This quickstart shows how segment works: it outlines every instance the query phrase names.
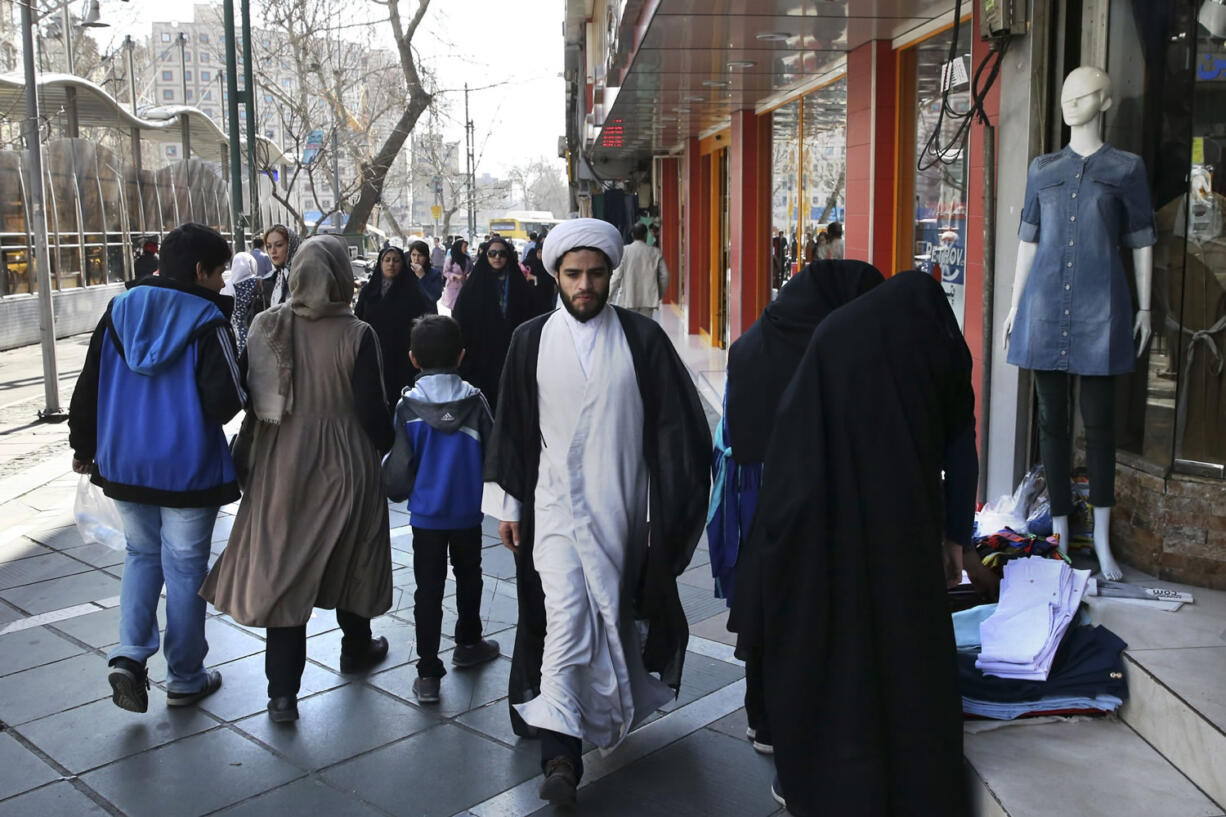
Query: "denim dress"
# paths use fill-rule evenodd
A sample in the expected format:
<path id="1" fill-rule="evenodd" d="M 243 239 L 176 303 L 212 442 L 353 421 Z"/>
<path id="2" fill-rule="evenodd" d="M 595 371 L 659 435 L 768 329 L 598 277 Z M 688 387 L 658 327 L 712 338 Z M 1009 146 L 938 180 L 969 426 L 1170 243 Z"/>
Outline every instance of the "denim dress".
<path id="1" fill-rule="evenodd" d="M 1141 157 L 1106 145 L 1084 158 L 1069 147 L 1036 158 L 1029 167 L 1018 238 L 1039 246 L 1019 304 L 1006 361 L 1022 368 L 1087 375 L 1114 375 L 1134 371 L 1133 333 L 1134 309 L 1119 249 L 1153 246 L 1157 239 L 1146 171 Z"/>

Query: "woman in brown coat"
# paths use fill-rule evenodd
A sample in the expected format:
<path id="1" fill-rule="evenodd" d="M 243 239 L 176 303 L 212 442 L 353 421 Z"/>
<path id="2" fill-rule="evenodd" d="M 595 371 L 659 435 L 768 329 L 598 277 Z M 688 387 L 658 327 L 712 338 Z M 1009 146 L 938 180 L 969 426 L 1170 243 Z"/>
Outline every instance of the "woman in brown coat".
<path id="1" fill-rule="evenodd" d="M 343 634 L 340 667 L 343 673 L 366 671 L 383 660 L 388 650 L 386 638 L 371 639 L 370 619 L 390 609 L 392 592 L 388 512 L 381 485 L 380 455 L 391 448 L 393 431 L 383 392 L 379 343 L 372 328 L 354 317 L 350 308 L 354 285 L 346 246 L 336 236 L 318 236 L 303 243 L 294 260 L 289 280 L 290 301 L 261 313 L 251 327 L 247 349 L 250 410 L 255 413 L 245 489 L 229 542 L 201 589 L 201 595 L 242 625 L 267 627 L 266 667 L 270 719 L 280 722 L 297 720 L 297 694 L 306 658 L 306 625 L 314 607 L 335 609 Z"/>

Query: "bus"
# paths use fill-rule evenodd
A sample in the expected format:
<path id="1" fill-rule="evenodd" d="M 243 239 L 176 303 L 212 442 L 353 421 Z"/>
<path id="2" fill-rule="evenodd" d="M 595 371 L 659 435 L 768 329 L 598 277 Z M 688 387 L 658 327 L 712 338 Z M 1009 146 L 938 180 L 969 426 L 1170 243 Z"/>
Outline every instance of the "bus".
<path id="1" fill-rule="evenodd" d="M 515 241 L 524 242 L 528 241 L 530 232 L 538 232 L 550 229 L 562 220 L 553 217 L 552 213 L 548 211 L 510 211 L 503 217 L 491 219 L 488 224 L 488 233 L 497 233 L 505 238 Z"/>

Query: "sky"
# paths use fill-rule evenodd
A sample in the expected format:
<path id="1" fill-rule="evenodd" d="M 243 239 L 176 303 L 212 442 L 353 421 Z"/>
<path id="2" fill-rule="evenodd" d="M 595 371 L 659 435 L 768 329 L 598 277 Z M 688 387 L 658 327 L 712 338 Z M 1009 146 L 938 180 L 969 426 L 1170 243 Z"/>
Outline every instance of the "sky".
<path id="1" fill-rule="evenodd" d="M 564 0 L 433 0 L 414 42 L 424 64 L 437 74 L 444 106 L 450 109 L 450 117 L 442 121 L 447 140 L 463 142 L 463 87 L 466 82 L 474 89 L 470 94 L 470 112 L 475 125 L 480 172 L 503 177 L 509 169 L 542 156 L 564 172 L 564 162 L 557 158 L 558 137 L 564 133 L 565 91 L 562 77 Z M 118 46 L 125 34 L 147 38 L 152 22 L 193 20 L 192 0 L 101 0 L 101 18 L 111 26 L 92 33 L 104 53 Z M 386 23 L 353 29 L 345 35 L 355 46 L 393 48 L 390 25 Z M 417 0 L 400 0 L 401 14 L 407 21 L 417 6 Z M 352 0 L 353 4 L 378 14 L 378 6 L 365 0 Z M 253 26 L 258 27 L 259 0 L 251 0 Z M 201 0 L 205 5 L 220 5 L 219 0 Z M 241 2 L 235 0 L 236 14 Z"/>

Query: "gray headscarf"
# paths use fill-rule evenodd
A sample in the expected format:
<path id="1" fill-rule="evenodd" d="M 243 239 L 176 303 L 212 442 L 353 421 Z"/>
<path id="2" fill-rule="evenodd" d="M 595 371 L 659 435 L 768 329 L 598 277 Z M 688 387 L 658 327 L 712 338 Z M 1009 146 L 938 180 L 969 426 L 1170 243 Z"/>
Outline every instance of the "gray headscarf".
<path id="1" fill-rule="evenodd" d="M 276 277 L 272 296 L 272 304 L 281 304 L 288 298 L 288 278 L 295 258 L 303 242 L 299 234 L 284 225 L 278 224 L 270 228 L 265 234 L 283 231 L 287 238 L 287 251 L 285 264 L 275 268 L 271 274 Z"/>
<path id="2" fill-rule="evenodd" d="M 290 301 L 272 307 L 256 317 L 250 329 L 248 344 L 249 365 L 248 382 L 253 409 L 260 420 L 276 424 L 293 411 L 294 322 L 296 317 L 311 320 L 350 314 L 354 283 L 347 246 L 343 240 L 333 234 L 308 238 L 294 258 L 289 277 Z"/>

